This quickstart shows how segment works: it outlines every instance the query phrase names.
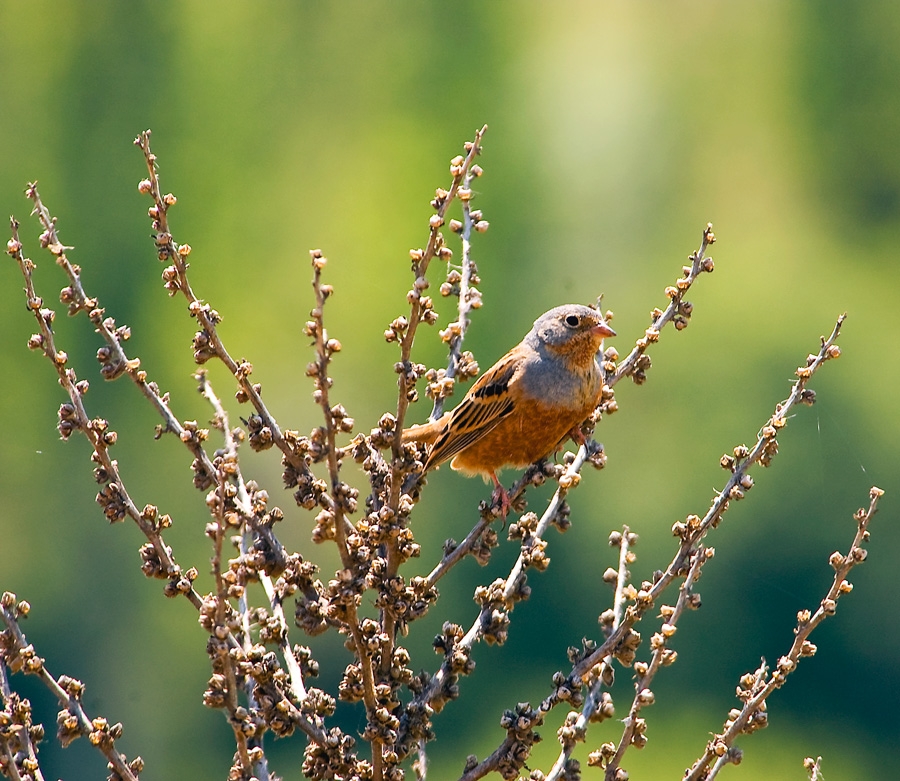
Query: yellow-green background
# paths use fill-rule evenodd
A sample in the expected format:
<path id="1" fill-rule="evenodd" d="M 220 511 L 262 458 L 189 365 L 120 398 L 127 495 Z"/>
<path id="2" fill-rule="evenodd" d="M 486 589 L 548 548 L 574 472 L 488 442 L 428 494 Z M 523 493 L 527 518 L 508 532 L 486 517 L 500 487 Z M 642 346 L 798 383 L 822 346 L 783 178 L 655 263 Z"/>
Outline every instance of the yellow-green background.
<path id="1" fill-rule="evenodd" d="M 477 672 L 461 683 L 462 697 L 437 718 L 429 780 L 454 779 L 470 752 L 482 757 L 501 741 L 501 709 L 543 698 L 568 646 L 597 635 L 596 616 L 610 601 L 599 575 L 614 559 L 604 542 L 610 528 L 626 523 L 641 534 L 635 580 L 666 564 L 675 549 L 669 526 L 689 512 L 703 513 L 724 478 L 718 456 L 754 436 L 819 338 L 847 310 L 842 360 L 827 365 L 814 383 L 820 402 L 799 411 L 781 437 L 781 455 L 710 539 L 718 551 L 699 585 L 704 608 L 685 617 L 673 642 L 680 660 L 657 677 L 646 750 L 626 755 L 633 779 L 679 778 L 726 716 L 739 675 L 788 650 L 797 609 L 816 606 L 830 581 L 829 554 L 852 539 L 852 515 L 875 483 L 888 490 L 873 528 L 869 561 L 851 577 L 856 587 L 814 637 L 820 649 L 769 702 L 770 728 L 740 741 L 747 757 L 729 778 L 803 779 L 802 757 L 821 754 L 827 779 L 893 779 L 899 759 L 897 577 L 897 308 L 900 217 L 900 7 L 880 3 L 696 2 L 55 2 L 12 0 L 0 7 L 0 197 L 3 214 L 16 214 L 46 302 L 54 302 L 63 277 L 36 242 L 39 230 L 21 193 L 36 178 L 88 289 L 134 335 L 127 348 L 171 396 L 179 418 L 207 420 L 208 411 L 191 387 L 190 321 L 183 300 L 166 298 L 149 235 L 148 200 L 136 193 L 144 162 L 131 139 L 150 126 L 165 186 L 180 198 L 170 215 L 177 240 L 190 243 L 194 289 L 225 316 L 221 331 L 233 355 L 251 359 L 271 409 L 284 427 L 308 430 L 318 422 L 303 369 L 310 353 L 300 328 L 312 303 L 307 249 L 322 246 L 336 294 L 326 316 L 345 349 L 334 366 L 335 393 L 366 431 L 394 402 L 394 350 L 380 334 L 405 309 L 409 248 L 425 243 L 433 189 L 448 182 L 447 162 L 481 123 L 488 123 L 477 202 L 492 228 L 475 243 L 486 306 L 475 314 L 469 344 L 485 368 L 552 305 L 605 295 L 625 354 L 710 220 L 716 225 L 715 270 L 690 293 L 696 310 L 689 330 L 663 333 L 646 386 L 618 388 L 620 413 L 601 424 L 610 466 L 589 475 L 572 500 L 574 527 L 568 535 L 549 534 L 550 571 L 532 576 L 533 598 L 516 608 L 508 645 L 476 648 Z M 120 750 L 146 757 L 148 778 L 224 778 L 233 748 L 223 717 L 199 704 L 209 667 L 194 612 L 138 572 L 140 535 L 130 523 L 109 528 L 96 505 L 85 441 L 59 442 L 54 421 L 62 395 L 47 362 L 24 346 L 33 329 L 14 264 L 8 260 L 0 272 L 0 420 L 0 586 L 33 602 L 26 630 L 52 669 L 85 679 L 87 710 L 126 724 Z M 136 503 L 154 502 L 176 519 L 169 538 L 180 563 L 202 570 L 201 591 L 209 588 L 204 500 L 190 487 L 189 454 L 174 438 L 153 442 L 154 414 L 128 381 L 103 384 L 93 356 L 99 344 L 83 317 L 70 322 L 60 310 L 56 333 L 80 375 L 92 380 L 88 411 L 108 417 L 121 436 L 115 452 Z M 432 478 L 413 525 L 424 550 L 417 572 L 434 564 L 444 537 L 463 537 L 487 488 L 444 469 Z M 504 541 L 488 571 L 467 562 L 441 585 L 442 602 L 408 637 L 415 670 L 436 668 L 429 642 L 444 620 L 472 623 L 471 590 L 508 570 L 516 548 Z M 310 519 L 280 490 L 278 457 L 245 451 L 244 475 L 259 479 L 288 516 L 279 531 L 287 544 L 333 569 L 334 555 L 309 543 Z M 105 773 L 102 758 L 80 742 L 64 752 L 46 740 L 42 755 L 46 777 L 97 778 Z M 347 657 L 336 639 L 314 643 L 324 686 L 332 691 Z M 268 743 L 277 772 L 298 778 L 302 739 Z M 561 712 L 554 712 L 529 767 L 549 769 Z M 57 708 L 41 690 L 17 678 L 52 733 Z M 435 331 L 426 331 L 417 356 L 432 365 L 442 361 Z M 587 747 L 618 738 L 620 723 L 593 728 Z M 358 710 L 341 709 L 339 723 L 352 734 L 364 726 Z M 630 698 L 628 672 L 619 671 L 619 717 Z M 231 398 L 232 384 L 219 367 L 211 375 L 221 396 Z M 453 316 L 441 300 L 441 323 Z"/>

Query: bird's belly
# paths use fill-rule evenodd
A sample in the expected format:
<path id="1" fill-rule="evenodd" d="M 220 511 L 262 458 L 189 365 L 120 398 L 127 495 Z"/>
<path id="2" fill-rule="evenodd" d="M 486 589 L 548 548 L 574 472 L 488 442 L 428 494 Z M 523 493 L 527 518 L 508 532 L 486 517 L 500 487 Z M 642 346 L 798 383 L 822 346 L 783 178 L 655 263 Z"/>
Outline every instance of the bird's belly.
<path id="1" fill-rule="evenodd" d="M 575 410 L 565 410 L 529 407 L 528 411 L 518 409 L 480 439 L 455 456 L 451 463 L 453 469 L 465 472 L 486 475 L 507 466 L 524 467 L 550 454 L 560 446 L 569 431 L 588 417 L 593 409 L 593 402 Z"/>

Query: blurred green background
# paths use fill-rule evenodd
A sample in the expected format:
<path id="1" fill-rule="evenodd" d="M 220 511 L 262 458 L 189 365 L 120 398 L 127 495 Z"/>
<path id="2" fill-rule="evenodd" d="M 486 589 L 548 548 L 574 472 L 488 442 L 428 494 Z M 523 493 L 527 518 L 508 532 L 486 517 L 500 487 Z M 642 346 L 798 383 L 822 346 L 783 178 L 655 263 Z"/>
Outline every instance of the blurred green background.
<path id="1" fill-rule="evenodd" d="M 225 316 L 221 331 L 233 355 L 251 359 L 271 409 L 284 427 L 308 430 L 318 421 L 303 368 L 310 354 L 300 328 L 312 303 L 307 249 L 322 246 L 336 294 L 326 316 L 345 348 L 334 366 L 335 393 L 366 432 L 395 402 L 394 349 L 381 332 L 405 307 L 410 248 L 425 243 L 433 188 L 448 184 L 447 161 L 487 122 L 477 203 L 492 227 L 474 243 L 486 306 L 475 314 L 468 344 L 484 369 L 524 334 L 536 316 L 555 304 L 606 297 L 624 356 L 710 220 L 717 232 L 716 269 L 690 293 L 696 310 L 689 330 L 663 334 L 646 385 L 618 388 L 619 411 L 598 430 L 610 461 L 572 496 L 574 528 L 565 536 L 550 533 L 550 571 L 532 576 L 533 598 L 516 608 L 508 645 L 476 648 L 477 671 L 436 723 L 429 780 L 454 779 L 470 752 L 482 757 L 501 741 L 501 709 L 543 698 L 568 646 L 597 635 L 596 617 L 611 599 L 599 576 L 615 560 L 605 537 L 624 523 L 642 535 L 632 576 L 638 581 L 667 563 L 675 549 L 669 526 L 692 511 L 701 515 L 724 478 L 718 456 L 754 437 L 807 355 L 846 310 L 842 360 L 828 364 L 813 383 L 820 402 L 799 411 L 781 437 L 781 455 L 710 539 L 719 552 L 700 584 L 703 610 L 686 616 L 674 641 L 680 661 L 657 676 L 646 749 L 626 755 L 632 778 L 679 778 L 732 708 L 738 676 L 789 649 L 797 609 L 817 606 L 832 577 L 827 556 L 852 540 L 852 514 L 875 483 L 888 491 L 873 527 L 869 561 L 852 576 L 856 588 L 813 638 L 820 648 L 769 702 L 770 728 L 740 741 L 746 760 L 729 775 L 746 779 L 800 779 L 804 755 L 822 755 L 827 779 L 894 779 L 900 755 L 897 557 L 897 295 L 900 278 L 900 5 L 779 2 L 578 3 L 41 2 L 12 0 L 0 6 L 0 197 L 3 213 L 19 217 L 40 290 L 51 305 L 64 281 L 49 255 L 41 252 L 23 188 L 35 178 L 90 292 L 134 333 L 128 349 L 171 396 L 179 418 L 207 420 L 208 411 L 192 387 L 191 325 L 182 300 L 165 297 L 138 182 L 145 173 L 133 136 L 150 126 L 164 186 L 180 198 L 170 216 L 177 241 L 192 243 L 193 287 Z M 96 504 L 85 441 L 60 442 L 54 424 L 62 396 L 47 362 L 24 347 L 35 326 L 24 308 L 19 272 L 9 260 L 0 274 L 0 409 L 6 432 L 0 452 L 0 586 L 33 602 L 26 630 L 52 670 L 86 680 L 88 711 L 126 724 L 120 750 L 147 759 L 146 778 L 223 778 L 234 749 L 222 717 L 199 704 L 209 670 L 195 613 L 138 572 L 140 535 L 130 523 L 108 528 Z M 208 572 L 204 500 L 190 485 L 188 452 L 171 438 L 153 442 L 154 414 L 128 381 L 103 384 L 94 355 L 99 343 L 84 319 L 67 320 L 58 305 L 57 336 L 80 375 L 92 380 L 88 412 L 108 417 L 121 436 L 115 452 L 136 503 L 154 502 L 176 519 L 168 539 L 181 563 Z M 443 469 L 431 479 L 414 527 L 424 554 L 413 570 L 430 569 L 446 536 L 463 537 L 488 487 Z M 416 669 L 437 667 L 429 642 L 444 620 L 472 623 L 472 588 L 506 572 L 517 551 L 504 541 L 487 571 L 469 561 L 441 584 L 442 602 L 408 637 Z M 279 532 L 287 544 L 333 569 L 334 554 L 309 542 L 310 521 L 280 489 L 278 457 L 246 451 L 243 472 L 263 483 L 288 515 Z M 41 754 L 46 777 L 98 778 L 106 764 L 81 741 L 64 752 L 46 740 Z M 313 643 L 326 689 L 333 689 L 347 657 L 336 639 Z M 302 739 L 270 744 L 276 771 L 298 778 Z M 562 711 L 554 713 L 529 767 L 549 769 Z M 18 678 L 52 733 L 57 708 L 40 689 Z M 435 330 L 424 332 L 417 357 L 433 366 L 443 361 Z M 579 757 L 621 733 L 616 721 L 594 729 Z M 211 376 L 220 395 L 230 399 L 233 383 L 215 366 Z M 619 717 L 630 699 L 630 676 L 619 671 Z M 343 728 L 361 730 L 359 711 L 340 710 Z M 438 301 L 442 324 L 453 317 L 448 301 Z"/>

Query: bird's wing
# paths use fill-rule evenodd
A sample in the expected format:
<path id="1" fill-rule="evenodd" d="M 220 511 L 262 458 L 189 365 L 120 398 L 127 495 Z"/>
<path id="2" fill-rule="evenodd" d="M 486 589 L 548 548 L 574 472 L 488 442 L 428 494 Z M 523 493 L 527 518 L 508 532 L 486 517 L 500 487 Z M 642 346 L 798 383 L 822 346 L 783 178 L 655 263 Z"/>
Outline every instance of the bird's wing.
<path id="1" fill-rule="evenodd" d="M 452 458 L 487 434 L 514 410 L 515 404 L 510 388 L 514 385 L 517 369 L 521 362 L 516 355 L 509 353 L 477 380 L 464 399 L 450 414 L 449 419 L 436 439 L 427 461 L 426 468 L 434 466 Z"/>

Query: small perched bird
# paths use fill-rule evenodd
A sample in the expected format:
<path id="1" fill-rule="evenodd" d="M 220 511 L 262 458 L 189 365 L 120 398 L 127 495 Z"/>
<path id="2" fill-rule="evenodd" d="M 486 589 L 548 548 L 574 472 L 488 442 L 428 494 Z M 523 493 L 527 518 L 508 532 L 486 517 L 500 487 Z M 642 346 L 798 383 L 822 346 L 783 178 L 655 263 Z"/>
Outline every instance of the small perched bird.
<path id="1" fill-rule="evenodd" d="M 431 446 L 425 464 L 426 471 L 452 458 L 451 468 L 470 474 L 480 474 L 494 482 L 494 501 L 500 498 L 503 517 L 509 510 L 509 499 L 495 472 L 506 466 L 524 467 L 559 450 L 569 436 L 580 444 L 585 441 L 579 427 L 598 404 L 603 383 L 597 355 L 604 337 L 616 335 L 597 310 L 581 305 L 567 304 L 550 310 L 539 317 L 526 337 L 478 379 L 458 406 L 438 419 L 403 431 L 402 440 Z"/>

